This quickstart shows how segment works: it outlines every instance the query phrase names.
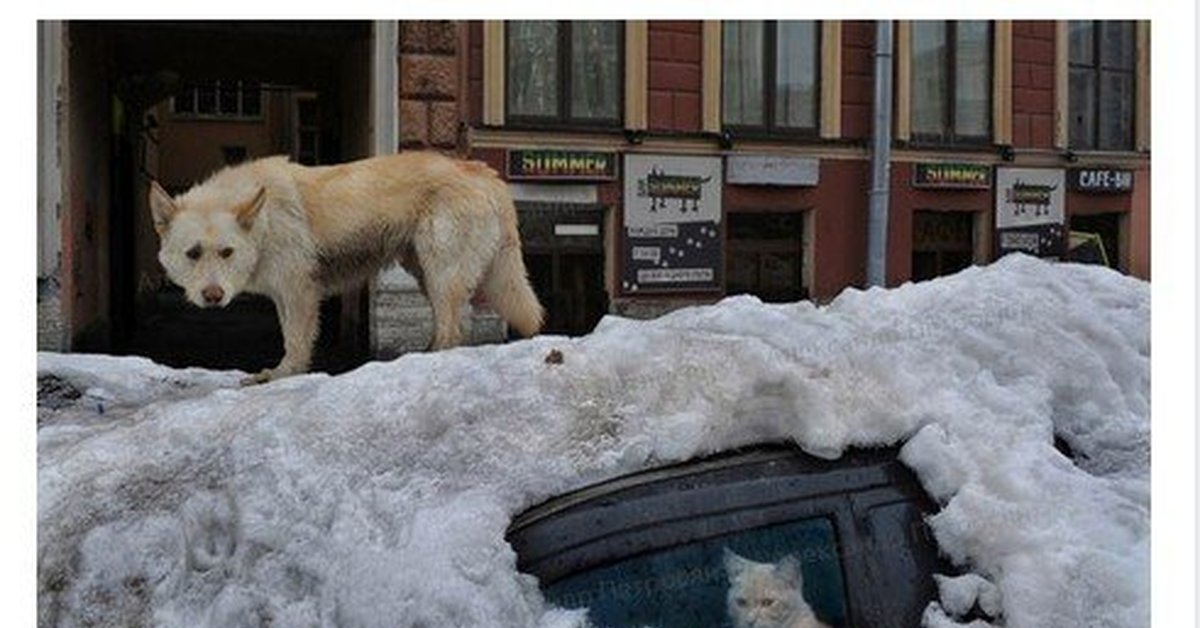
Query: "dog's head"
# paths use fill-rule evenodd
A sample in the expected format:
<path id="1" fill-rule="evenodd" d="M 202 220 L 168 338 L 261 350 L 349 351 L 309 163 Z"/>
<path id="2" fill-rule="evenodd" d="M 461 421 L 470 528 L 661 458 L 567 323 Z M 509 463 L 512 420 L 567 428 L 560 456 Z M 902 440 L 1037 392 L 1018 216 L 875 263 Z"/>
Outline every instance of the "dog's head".
<path id="1" fill-rule="evenodd" d="M 155 182 L 151 182 L 149 200 L 154 226 L 160 237 L 161 244 L 158 257 L 169 278 L 184 289 L 188 300 L 200 307 L 223 307 L 244 289 L 258 262 L 258 252 L 250 233 L 260 210 L 266 201 L 265 189 L 259 188 L 256 192 L 234 200 L 212 196 L 185 195 L 173 198 Z"/>

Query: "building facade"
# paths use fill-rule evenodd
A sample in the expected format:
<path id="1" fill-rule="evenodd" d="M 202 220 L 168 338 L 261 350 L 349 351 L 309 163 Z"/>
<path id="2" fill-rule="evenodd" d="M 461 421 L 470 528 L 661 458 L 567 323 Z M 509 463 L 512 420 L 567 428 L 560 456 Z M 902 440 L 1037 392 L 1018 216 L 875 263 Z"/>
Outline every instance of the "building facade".
<path id="1" fill-rule="evenodd" d="M 247 68 L 236 54 L 216 67 L 191 67 L 181 58 L 159 67 L 129 67 L 121 51 L 154 48 L 141 34 L 93 25 L 43 24 L 43 50 L 58 48 L 70 85 L 44 92 L 74 95 L 68 102 L 103 103 L 103 87 L 69 61 L 80 46 L 116 59 L 103 67 L 121 77 L 171 71 L 194 83 L 201 79 L 287 85 L 331 107 L 312 129 L 331 161 L 393 150 L 435 149 L 485 161 L 503 175 L 517 202 L 527 267 L 548 314 L 547 333 L 584 334 L 606 313 L 643 317 L 744 292 L 768 301 L 825 300 L 866 282 L 868 203 L 871 182 L 877 23 L 847 21 L 411 22 L 348 25 L 313 33 L 283 23 L 267 34 L 278 46 L 302 48 L 325 74 L 288 76 L 282 61 Z M 1010 251 L 1097 262 L 1149 280 L 1149 26 L 1147 22 L 984 21 L 899 21 L 892 26 L 890 134 L 885 274 L 887 285 L 923 280 L 994 260 Z M 111 330 L 130 286 L 73 260 L 104 255 L 117 240 L 87 236 L 88 207 L 77 192 L 99 173 L 69 167 L 57 187 L 61 221 L 46 220 L 46 237 L 62 250 L 38 268 L 64 316 L 61 347 L 75 350 L 90 319 Z M 361 294 L 343 300 L 328 317 L 339 324 L 325 335 L 353 346 L 356 356 L 391 355 L 423 345 L 427 313 L 411 279 L 393 270 Z M 94 219 L 109 228 L 123 220 L 120 194 L 98 189 Z M 94 103 L 43 120 L 78 130 L 105 119 Z M 479 342 L 503 337 L 503 329 L 479 307 L 473 337 Z M 58 138 L 70 164 L 112 146 L 76 145 Z M 259 150 L 224 141 L 220 159 L 256 157 Z M 293 122 L 285 140 L 266 141 L 266 148 L 300 147 Z M 191 28 L 187 38 L 229 38 L 223 30 Z M 167 126 L 145 135 L 165 153 Z M 216 147 L 170 151 L 218 158 Z M 211 144 L 219 132 L 208 130 L 189 142 Z"/>

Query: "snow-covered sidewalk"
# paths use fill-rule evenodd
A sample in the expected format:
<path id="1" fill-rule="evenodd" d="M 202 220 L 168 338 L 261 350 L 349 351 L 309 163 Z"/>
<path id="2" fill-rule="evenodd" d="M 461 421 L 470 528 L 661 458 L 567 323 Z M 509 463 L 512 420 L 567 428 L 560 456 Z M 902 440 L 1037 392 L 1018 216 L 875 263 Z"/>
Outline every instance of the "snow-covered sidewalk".
<path id="1" fill-rule="evenodd" d="M 1001 624 L 1016 628 L 1149 626 L 1150 291 L 1148 284 L 1107 270 L 1011 256 L 989 266 L 894 290 L 847 291 L 827 306 L 769 305 L 741 296 L 642 322 L 609 317 L 583 339 L 543 336 L 515 343 L 409 355 L 335 377 L 308 374 L 253 388 L 237 388 L 238 373 L 170 369 L 136 358 L 39 354 L 39 376 L 48 391 L 38 417 L 39 620 L 42 626 L 582 626 L 582 614 L 547 608 L 532 577 L 519 573 L 503 532 L 515 514 L 556 494 L 607 478 L 752 443 L 787 440 L 818 456 L 833 458 L 849 447 L 904 443 L 901 456 L 943 508 L 929 520 L 942 551 L 983 578 L 942 585 L 943 603 L 928 610 L 926 626 L 952 625 L 939 608 L 954 610 L 977 588 L 1002 608 Z M 1056 433 L 1076 454 L 1072 461 L 1052 447 Z M 545 360 L 556 349 L 563 361 Z"/>

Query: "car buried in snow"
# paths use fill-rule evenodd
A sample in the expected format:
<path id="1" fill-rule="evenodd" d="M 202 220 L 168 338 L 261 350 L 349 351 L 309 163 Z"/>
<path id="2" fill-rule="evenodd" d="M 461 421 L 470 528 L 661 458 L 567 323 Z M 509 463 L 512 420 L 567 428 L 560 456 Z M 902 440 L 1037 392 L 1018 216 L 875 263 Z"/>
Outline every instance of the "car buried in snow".
<path id="1" fill-rule="evenodd" d="M 876 628 L 909 628 L 920 624 L 923 612 L 938 593 L 933 574 L 954 571 L 940 555 L 922 516 L 936 508 L 911 471 L 897 460 L 897 448 L 850 451 L 836 461 L 821 460 L 787 445 L 756 447 L 620 477 L 554 498 L 516 517 L 507 535 L 518 556 L 518 568 L 538 577 L 548 602 L 563 608 L 586 608 L 591 622 L 599 628 L 684 628 L 736 626 L 816 626 Z M 755 565 L 767 581 L 739 587 L 739 569 Z M 805 613 L 822 623 L 773 623 L 770 618 L 799 617 Z M 787 588 L 801 589 L 803 601 L 787 597 Z M 785 591 L 759 591 L 774 584 Z"/>

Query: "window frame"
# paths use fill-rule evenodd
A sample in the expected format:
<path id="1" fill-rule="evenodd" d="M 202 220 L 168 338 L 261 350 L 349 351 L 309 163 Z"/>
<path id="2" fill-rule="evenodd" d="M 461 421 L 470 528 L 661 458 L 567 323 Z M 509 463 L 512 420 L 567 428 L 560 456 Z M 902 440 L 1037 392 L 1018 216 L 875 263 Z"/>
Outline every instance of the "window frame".
<path id="1" fill-rule="evenodd" d="M 943 124 L 951 131 L 945 135 L 918 132 L 914 124 L 917 103 L 912 86 L 916 73 L 910 70 L 908 78 L 910 99 L 909 110 L 909 141 L 910 145 L 937 147 L 951 146 L 956 147 L 985 147 L 992 145 L 996 127 L 992 112 L 995 95 L 995 80 L 996 66 L 995 49 L 996 29 L 994 20 L 983 20 L 987 25 L 987 41 L 985 46 L 988 61 L 987 104 L 984 117 L 986 129 L 983 135 L 963 135 L 958 133 L 956 121 L 957 107 L 957 65 L 958 61 L 957 30 L 959 20 L 929 20 L 943 25 L 946 29 L 946 53 L 945 57 L 946 89 L 943 102 L 945 108 Z M 909 57 L 910 68 L 915 44 L 915 28 L 908 50 L 903 52 Z"/>
<path id="2" fill-rule="evenodd" d="M 1067 40 L 1063 43 L 1068 49 L 1067 58 L 1066 113 L 1069 120 L 1073 110 L 1070 98 L 1072 70 L 1088 70 L 1094 79 L 1093 104 L 1090 113 L 1093 122 L 1092 135 L 1086 145 L 1078 145 L 1074 143 L 1071 134 L 1072 125 L 1069 121 L 1066 126 L 1066 145 L 1069 150 L 1094 151 L 1135 152 L 1137 142 L 1137 102 L 1139 86 L 1138 65 L 1137 22 L 1132 20 L 1069 20 L 1067 24 Z M 1102 78 L 1105 71 L 1125 73 L 1130 77 L 1132 88 L 1129 93 L 1129 132 L 1124 145 L 1118 147 L 1100 146 L 1100 138 L 1102 134 L 1100 113 L 1102 102 L 1103 83 Z M 1130 29 L 1131 55 L 1129 68 L 1109 67 L 1103 65 L 1101 25 L 1106 22 L 1116 22 Z M 1070 22 L 1086 22 L 1092 30 L 1091 52 L 1093 64 L 1082 64 L 1072 61 L 1070 54 Z"/>
<path id="3" fill-rule="evenodd" d="M 724 66 L 724 25 L 735 20 L 722 21 L 721 69 L 720 104 L 721 115 L 720 127 L 741 136 L 761 139 L 775 137 L 815 139 L 821 137 L 823 106 L 824 36 L 824 20 L 810 20 L 814 25 L 814 40 L 813 45 L 815 74 L 814 79 L 814 122 L 812 127 L 781 126 L 777 124 L 775 101 L 778 94 L 778 37 L 780 20 L 758 20 L 764 26 L 762 51 L 763 57 L 763 124 L 732 124 L 725 121 L 724 85 L 730 74 Z"/>
<path id="4" fill-rule="evenodd" d="M 169 111 L 172 119 L 183 120 L 255 122 L 260 122 L 265 119 L 266 91 L 263 84 L 251 81 L 235 80 L 229 81 L 215 80 L 210 82 L 200 83 L 185 86 L 178 95 L 170 97 Z M 233 83 L 237 85 L 237 113 L 222 113 L 220 109 L 220 96 L 223 83 Z M 200 112 L 198 106 L 201 90 L 213 92 L 215 107 L 214 112 Z M 258 91 L 258 111 L 253 114 L 245 113 L 245 96 L 248 90 Z M 192 106 L 191 110 L 180 110 L 177 105 L 182 95 L 191 99 Z"/>
<path id="5" fill-rule="evenodd" d="M 546 20 L 554 22 L 556 29 L 558 70 L 556 79 L 557 87 L 558 113 L 554 116 L 513 115 L 511 106 L 510 73 L 507 68 L 512 61 L 510 30 L 513 20 L 505 20 L 503 24 L 504 76 L 503 88 L 504 126 L 535 130 L 547 130 L 568 128 L 574 130 L 597 130 L 608 131 L 622 129 L 625 117 L 625 79 L 626 43 L 625 22 L 620 20 L 596 20 L 611 22 L 616 26 L 617 39 L 616 43 L 617 57 L 615 61 L 617 72 L 617 88 L 614 96 L 617 112 L 615 118 L 576 118 L 571 115 L 571 93 L 572 29 L 577 20 Z"/>

